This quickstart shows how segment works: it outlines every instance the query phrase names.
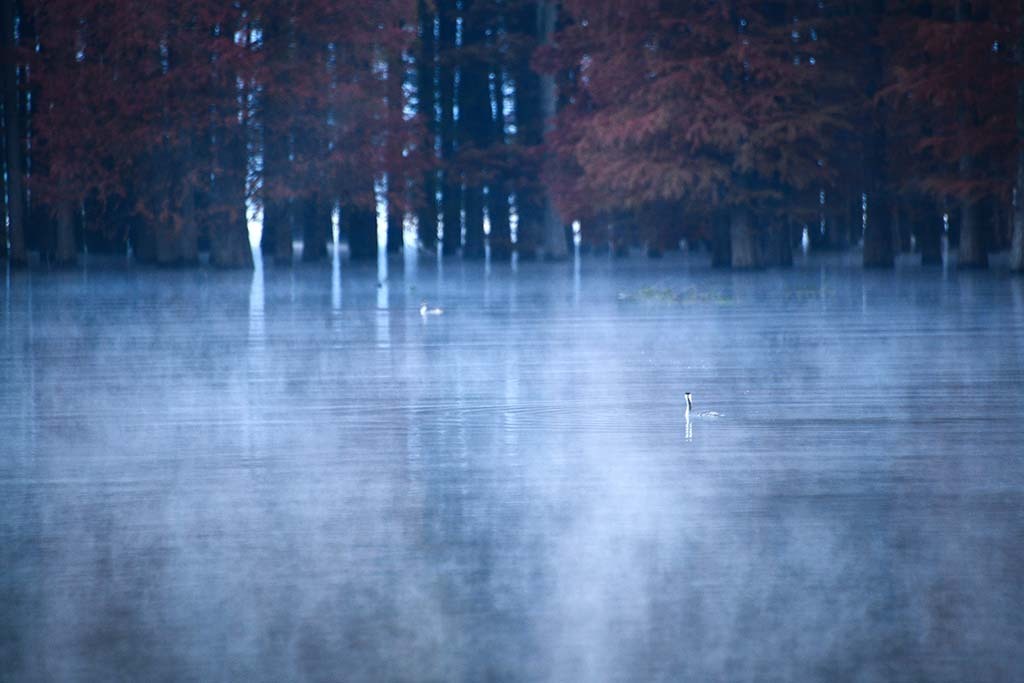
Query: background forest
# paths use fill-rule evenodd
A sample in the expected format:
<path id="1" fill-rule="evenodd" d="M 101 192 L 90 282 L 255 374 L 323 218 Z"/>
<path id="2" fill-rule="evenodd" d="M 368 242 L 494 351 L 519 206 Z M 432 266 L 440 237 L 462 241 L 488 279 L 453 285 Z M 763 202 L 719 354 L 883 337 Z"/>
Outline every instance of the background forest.
<path id="1" fill-rule="evenodd" d="M 641 246 L 653 257 L 684 243 L 709 249 L 716 265 L 745 269 L 788 264 L 801 240 L 818 249 L 844 249 L 862 243 L 865 267 L 891 267 L 897 254 L 916 251 L 924 264 L 940 263 L 944 238 L 962 267 L 987 267 L 990 252 L 1008 249 L 1014 270 L 1024 265 L 1024 145 L 1024 0 L 694 0 L 345 0 L 173 0 L 2 0 L 3 256 L 22 265 L 33 251 L 49 264 L 71 264 L 83 252 L 131 253 L 139 263 L 195 265 L 205 253 L 216 267 L 251 267 L 250 232 L 260 233 L 262 253 L 279 265 L 292 263 L 297 241 L 304 261 L 324 260 L 336 230 L 354 259 L 376 259 L 379 242 L 394 252 L 413 239 L 423 251 L 481 259 L 488 243 L 493 257 L 564 259 L 576 230 L 585 247 L 621 251 Z"/>

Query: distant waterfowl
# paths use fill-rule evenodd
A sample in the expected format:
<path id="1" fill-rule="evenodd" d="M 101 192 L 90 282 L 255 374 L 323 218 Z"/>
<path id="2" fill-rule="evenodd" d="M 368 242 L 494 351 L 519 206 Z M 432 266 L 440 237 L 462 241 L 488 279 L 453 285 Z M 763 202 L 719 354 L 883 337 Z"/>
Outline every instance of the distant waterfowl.
<path id="1" fill-rule="evenodd" d="M 688 421 L 691 417 L 712 418 L 716 418 L 723 417 L 723 414 L 713 411 L 707 411 L 693 412 L 692 392 L 685 392 L 686 408 L 686 417 Z"/>
<path id="2" fill-rule="evenodd" d="M 421 317 L 426 317 L 429 315 L 440 315 L 444 313 L 444 310 L 441 308 L 431 308 L 425 301 L 421 303 L 419 310 Z"/>

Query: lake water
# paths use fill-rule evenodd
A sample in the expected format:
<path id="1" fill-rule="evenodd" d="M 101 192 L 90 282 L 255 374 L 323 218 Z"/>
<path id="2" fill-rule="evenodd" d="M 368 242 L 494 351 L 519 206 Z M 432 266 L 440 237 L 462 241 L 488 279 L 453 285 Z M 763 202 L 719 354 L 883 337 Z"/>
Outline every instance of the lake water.
<path id="1" fill-rule="evenodd" d="M 1024 679 L 1024 281 L 1004 274 L 911 269 L 875 274 L 837 263 L 807 263 L 790 272 L 729 273 L 681 259 L 610 261 L 594 257 L 572 264 L 391 264 L 382 285 L 375 269 L 352 265 L 245 273 L 104 270 L 7 274 L 0 307 L 0 677 L 5 680 L 332 681 L 655 681 L 710 680 L 1011 681 Z M 683 392 L 694 392 L 694 410 L 725 414 L 685 420 Z M 444 308 L 444 315 L 419 315 L 420 301 Z"/>

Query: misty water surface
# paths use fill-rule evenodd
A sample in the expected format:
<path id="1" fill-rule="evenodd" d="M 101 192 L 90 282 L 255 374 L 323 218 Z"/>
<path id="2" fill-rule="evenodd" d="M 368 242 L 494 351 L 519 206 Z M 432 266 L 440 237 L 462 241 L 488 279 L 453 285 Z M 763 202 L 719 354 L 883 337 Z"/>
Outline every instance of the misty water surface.
<path id="1" fill-rule="evenodd" d="M 348 265 L 238 273 L 133 270 L 14 273 L 3 283 L 0 328 L 0 660 L 3 680 L 597 681 L 708 680 L 1010 681 L 1024 679 L 1024 422 L 1024 282 L 1001 275 L 912 270 L 876 274 L 838 265 L 805 265 L 792 272 L 729 273 L 678 260 L 610 262 L 595 258 L 577 264 L 476 265 L 393 262 L 381 287 L 375 269 Z M 684 422 L 683 391 L 693 391 L 696 408 L 726 415 Z M 446 313 L 424 318 L 417 311 L 423 299 Z"/>

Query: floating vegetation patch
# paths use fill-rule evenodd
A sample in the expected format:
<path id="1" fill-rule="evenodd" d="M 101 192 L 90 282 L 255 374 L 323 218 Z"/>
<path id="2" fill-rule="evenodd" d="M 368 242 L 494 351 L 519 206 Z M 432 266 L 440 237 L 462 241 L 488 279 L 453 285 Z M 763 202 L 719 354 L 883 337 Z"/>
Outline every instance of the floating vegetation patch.
<path id="1" fill-rule="evenodd" d="M 677 291 L 670 288 L 652 286 L 648 286 L 633 292 L 619 292 L 616 299 L 621 302 L 667 304 L 713 303 L 720 304 L 732 303 L 734 299 L 731 295 L 721 291 L 699 290 L 694 286 L 683 291 Z"/>
<path id="2" fill-rule="evenodd" d="M 833 289 L 826 287 L 806 287 L 804 288 L 797 288 L 787 291 L 785 297 L 787 301 L 803 302 L 829 299 L 833 297 L 835 293 Z"/>

